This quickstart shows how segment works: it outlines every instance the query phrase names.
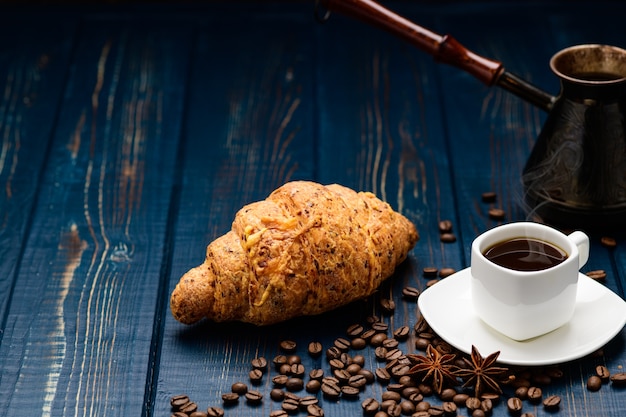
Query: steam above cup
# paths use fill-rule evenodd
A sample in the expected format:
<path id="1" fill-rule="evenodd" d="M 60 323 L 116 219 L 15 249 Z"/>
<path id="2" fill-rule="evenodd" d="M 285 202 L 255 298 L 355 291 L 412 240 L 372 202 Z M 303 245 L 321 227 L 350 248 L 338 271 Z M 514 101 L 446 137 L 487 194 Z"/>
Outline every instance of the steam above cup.
<path id="1" fill-rule="evenodd" d="M 511 339 L 522 341 L 543 335 L 564 325 L 572 318 L 575 307 L 579 269 L 587 262 L 589 254 L 589 239 L 584 233 L 576 231 L 568 235 L 546 225 L 530 222 L 515 222 L 496 227 L 480 235 L 473 241 L 471 251 L 471 281 L 472 301 L 476 314 L 489 326 Z"/>

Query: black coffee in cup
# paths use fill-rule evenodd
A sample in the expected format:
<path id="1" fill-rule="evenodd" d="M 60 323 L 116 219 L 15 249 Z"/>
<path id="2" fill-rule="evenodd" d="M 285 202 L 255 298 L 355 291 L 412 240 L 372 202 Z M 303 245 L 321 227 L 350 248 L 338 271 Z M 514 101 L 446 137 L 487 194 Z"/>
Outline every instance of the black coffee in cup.
<path id="1" fill-rule="evenodd" d="M 510 269 L 522 271 L 536 271 L 550 268 L 561 263 L 567 259 L 568 255 L 564 250 L 548 242 L 537 239 L 524 237 L 519 237 L 500 242 L 491 246 L 483 253 L 486 258 L 499 265 Z"/>

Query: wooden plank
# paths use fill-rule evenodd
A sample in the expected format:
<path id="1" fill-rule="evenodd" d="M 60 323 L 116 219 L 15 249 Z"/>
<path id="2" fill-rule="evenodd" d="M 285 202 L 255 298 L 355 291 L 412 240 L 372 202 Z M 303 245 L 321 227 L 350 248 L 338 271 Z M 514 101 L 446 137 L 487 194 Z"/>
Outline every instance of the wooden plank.
<path id="1" fill-rule="evenodd" d="M 154 318 L 162 289 L 161 267 L 165 249 L 169 207 L 176 174 L 176 159 L 181 129 L 185 84 L 192 37 L 187 25 L 146 18 L 107 20 L 84 19 L 76 44 L 52 145 L 50 149 L 28 240 L 11 300 L 0 352 L 0 407 L 6 416 L 29 414 L 62 416 L 142 415 L 145 387 L 151 364 L 150 358 Z M 57 103 L 51 102 L 47 105 L 54 110 Z"/>
<path id="2" fill-rule="evenodd" d="M 229 12 L 227 20 L 220 14 L 208 16 L 199 29 L 190 79 L 189 116 L 186 122 L 185 150 L 183 158 L 183 179 L 177 216 L 169 291 L 173 289 L 182 274 L 203 261 L 207 243 L 229 230 L 236 211 L 247 203 L 265 198 L 271 191 L 289 180 L 315 178 L 316 169 L 313 116 L 314 109 L 311 47 L 313 22 L 310 9 L 283 7 L 279 10 L 269 7 L 255 14 L 239 11 Z M 258 354 L 271 358 L 277 347 L 277 339 L 290 328 L 278 325 L 268 329 L 239 324 L 216 325 L 206 322 L 193 326 L 185 326 L 175 321 L 168 308 L 165 317 L 158 382 L 153 415 L 171 414 L 169 399 L 173 394 L 186 393 L 203 409 L 210 405 L 222 406 L 221 393 L 229 391 L 231 384 L 237 380 L 246 381 L 251 359 Z M 237 407 L 228 410 L 229 415 L 268 415 L 270 402 L 267 397 L 263 405 L 257 408 Z"/>
<path id="3" fill-rule="evenodd" d="M 4 319 L 16 272 L 26 236 L 29 230 L 32 206 L 36 199 L 39 182 L 57 113 L 55 109 L 61 95 L 71 50 L 76 21 L 67 15 L 62 25 L 37 16 L 6 12 L 0 15 L 0 39 L 13 39 L 13 42 L 4 42 L 0 57 L 0 165 L 0 181 L 2 188 L 0 195 L 0 284 L 0 317 Z"/>

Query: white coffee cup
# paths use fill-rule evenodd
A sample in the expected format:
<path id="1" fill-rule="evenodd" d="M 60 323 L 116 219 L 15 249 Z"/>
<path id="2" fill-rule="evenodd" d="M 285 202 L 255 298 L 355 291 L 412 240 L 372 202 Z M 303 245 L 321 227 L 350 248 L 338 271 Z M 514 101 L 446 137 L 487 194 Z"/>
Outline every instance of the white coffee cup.
<path id="1" fill-rule="evenodd" d="M 471 251 L 471 281 L 472 301 L 476 314 L 488 325 L 511 339 L 521 341 L 543 335 L 564 325 L 572 318 L 576 302 L 577 285 L 580 268 L 587 262 L 589 254 L 589 237 L 582 232 L 576 231 L 567 235 L 551 227 L 542 224 L 530 222 L 515 222 L 496 227 L 480 235 L 473 241 Z M 529 271 L 523 271 L 501 266 L 488 259 L 483 253 L 495 245 L 516 238 L 529 238 L 546 242 L 561 249 L 567 254 L 567 258 L 562 262 L 546 269 Z"/>

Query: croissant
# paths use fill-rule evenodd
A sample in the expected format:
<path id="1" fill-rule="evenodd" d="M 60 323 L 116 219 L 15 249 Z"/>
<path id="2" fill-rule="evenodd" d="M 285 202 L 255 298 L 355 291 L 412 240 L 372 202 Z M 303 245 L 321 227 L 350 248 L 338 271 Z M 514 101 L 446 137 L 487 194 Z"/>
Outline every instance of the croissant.
<path id="1" fill-rule="evenodd" d="M 231 230 L 208 245 L 204 263 L 190 270 L 182 276 L 171 296 L 170 305 L 174 317 L 182 323 L 191 324 L 205 317 L 216 322 L 240 321 L 263 326 L 303 315 L 314 315 L 331 310 L 373 293 L 383 281 L 392 275 L 396 266 L 404 260 L 419 238 L 418 233 L 413 223 L 370 192 L 358 192 L 337 184 L 325 186 L 314 182 L 295 181 L 287 183 L 270 194 L 268 198 L 245 206 L 236 214 Z"/>

